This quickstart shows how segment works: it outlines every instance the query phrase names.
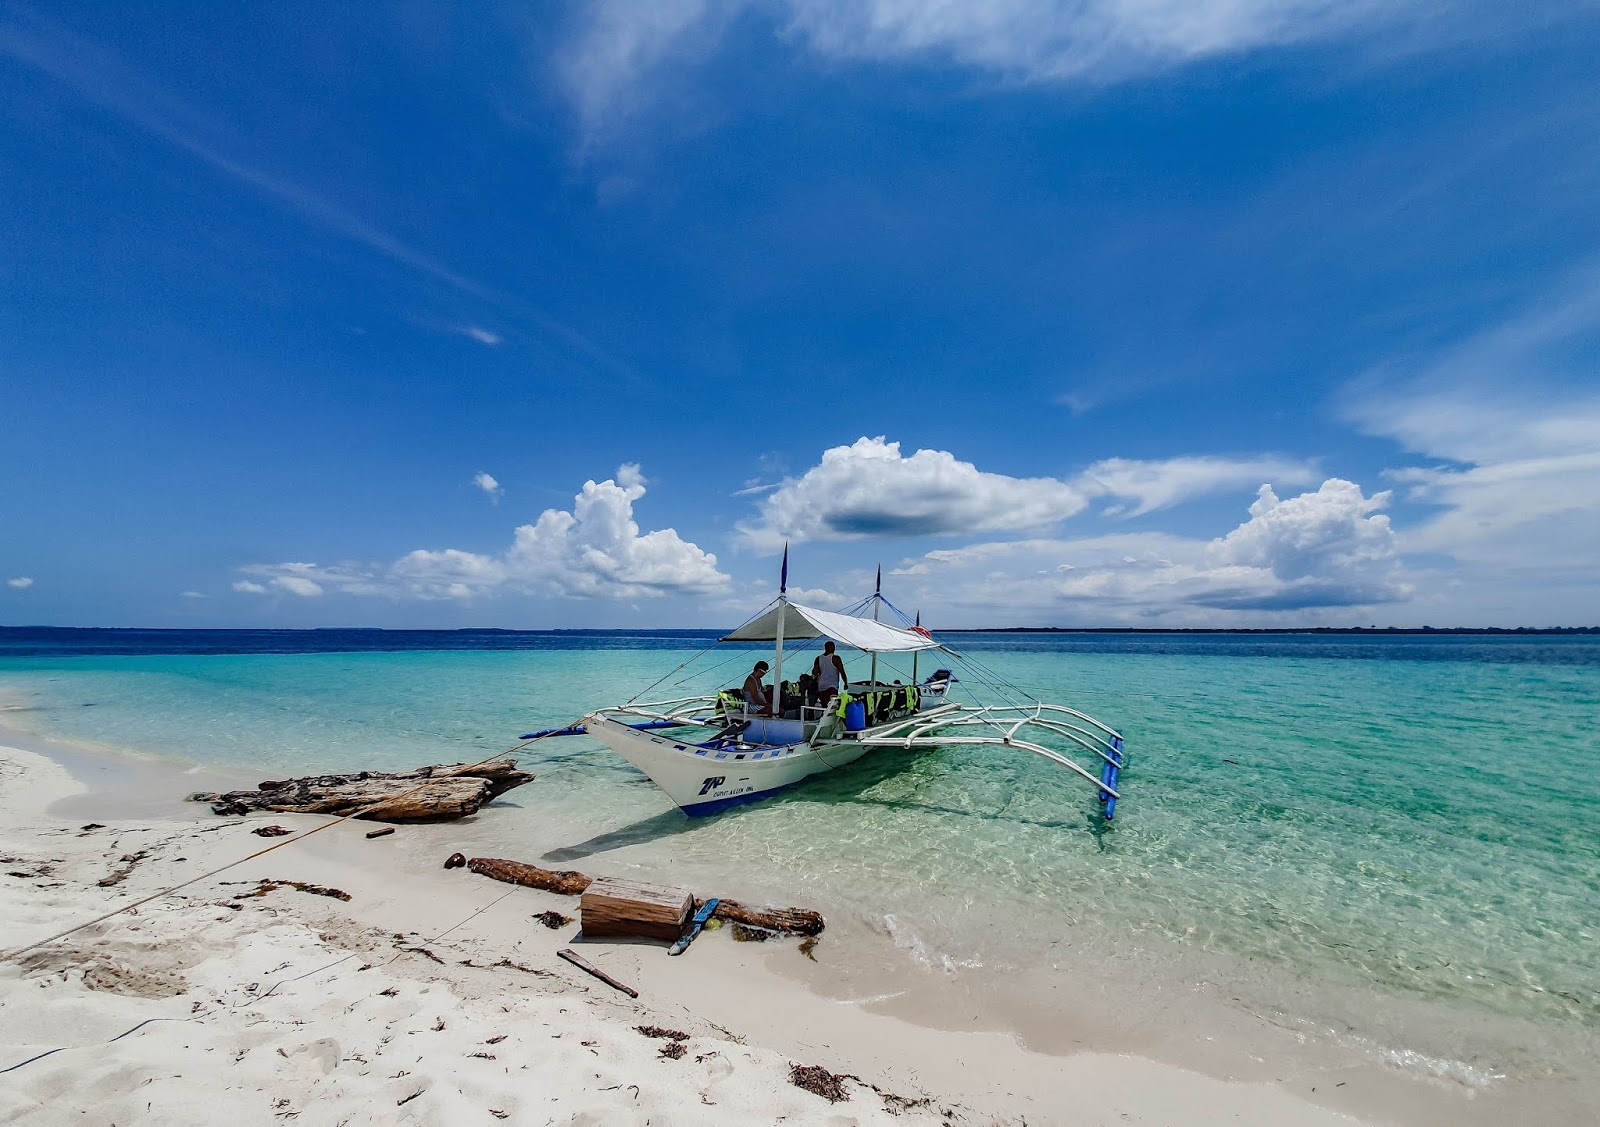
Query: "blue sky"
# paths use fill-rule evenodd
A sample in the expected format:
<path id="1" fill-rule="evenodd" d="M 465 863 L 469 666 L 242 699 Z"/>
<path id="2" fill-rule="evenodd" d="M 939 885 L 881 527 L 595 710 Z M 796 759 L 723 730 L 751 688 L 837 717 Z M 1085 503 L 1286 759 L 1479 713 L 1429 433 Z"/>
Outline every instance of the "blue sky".
<path id="1" fill-rule="evenodd" d="M 864 593 L 881 561 L 889 597 L 937 625 L 1552 625 L 1600 623 L 1600 79 L 1596 6 L 1270 0 L 906 3 L 895 0 L 666 0 L 660 3 L 283 5 L 0 6 L 0 622 L 81 625 L 677 626 L 730 624 L 770 598 L 782 542 L 793 544 L 793 585 L 824 605 Z"/>

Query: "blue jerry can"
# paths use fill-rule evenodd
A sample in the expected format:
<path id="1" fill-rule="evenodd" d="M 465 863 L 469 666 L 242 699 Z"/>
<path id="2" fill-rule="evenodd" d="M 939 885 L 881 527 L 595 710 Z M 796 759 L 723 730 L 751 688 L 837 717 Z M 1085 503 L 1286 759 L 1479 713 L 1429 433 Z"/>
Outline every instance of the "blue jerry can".
<path id="1" fill-rule="evenodd" d="M 850 701 L 845 707 L 845 727 L 847 731 L 862 731 L 866 726 L 866 717 L 864 701 Z"/>

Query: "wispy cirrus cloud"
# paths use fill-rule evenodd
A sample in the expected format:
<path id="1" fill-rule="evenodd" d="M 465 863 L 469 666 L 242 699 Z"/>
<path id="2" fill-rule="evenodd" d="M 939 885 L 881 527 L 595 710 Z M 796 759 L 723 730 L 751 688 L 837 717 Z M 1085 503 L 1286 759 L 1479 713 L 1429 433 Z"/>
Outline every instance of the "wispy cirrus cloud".
<path id="1" fill-rule="evenodd" d="M 1210 456 L 1193 456 L 1150 461 L 1114 458 L 1094 463 L 1075 482 L 1081 490 L 1119 499 L 1104 510 L 1105 515 L 1131 518 L 1166 509 L 1203 495 L 1259 487 L 1263 482 L 1291 486 L 1310 484 L 1319 477 L 1314 463 L 1271 456 L 1238 459 Z"/>
<path id="2" fill-rule="evenodd" d="M 1387 364 L 1354 382 L 1344 394 L 1343 414 L 1365 432 L 1393 439 L 1404 449 L 1430 460 L 1389 471 L 1405 499 L 1433 507 L 1432 513 L 1404 534 L 1407 551 L 1442 554 L 1474 571 L 1479 581 L 1494 583 L 1510 574 L 1586 575 L 1600 556 L 1600 392 L 1593 387 L 1594 357 L 1600 345 L 1600 263 L 1570 277 L 1565 285 L 1500 323 L 1438 352 Z"/>
<path id="3" fill-rule="evenodd" d="M 587 146 L 646 104 L 672 72 L 692 68 L 715 56 L 725 29 L 739 16 L 750 12 L 768 24 L 774 36 L 825 59 L 949 63 L 1012 83 L 1109 82 L 1202 59 L 1265 48 L 1378 33 L 1437 16 L 1437 6 L 1425 0 L 1125 0 L 976 0 L 960 3 L 907 0 L 662 0 L 651 4 L 604 0 L 587 6 L 572 36 L 562 47 L 557 61 L 563 87 L 574 107 Z"/>
<path id="4" fill-rule="evenodd" d="M 234 590 L 258 595 L 279 592 L 310 598 L 329 592 L 351 595 L 425 599 L 470 599 L 508 592 L 579 598 L 643 598 L 723 592 L 731 581 L 718 569 L 716 556 L 683 539 L 672 528 L 640 533 L 633 507 L 645 494 L 647 482 L 636 464 L 624 464 L 611 480 L 586 482 L 570 510 L 548 509 L 533 523 L 516 528 L 511 546 L 503 553 L 485 554 L 450 548 L 416 550 L 391 563 L 318 565 L 313 563 L 250 564 L 238 569 L 249 578 L 234 583 Z"/>
<path id="5" fill-rule="evenodd" d="M 459 327 L 457 331 L 462 335 L 486 347 L 495 347 L 503 343 L 503 337 L 499 334 L 477 325 L 465 325 Z"/>
<path id="6" fill-rule="evenodd" d="M 7 580 L 6 585 L 11 588 L 20 590 L 29 588 L 34 585 L 34 578 L 26 576 L 18 576 Z"/>
<path id="7" fill-rule="evenodd" d="M 0 54 L 40 71 L 76 91 L 80 96 L 199 160 L 214 171 L 279 204 L 300 219 L 360 245 L 408 269 L 525 322 L 614 371 L 627 372 L 627 368 L 577 331 L 527 302 L 462 273 L 335 202 L 302 185 L 231 155 L 222 141 L 205 139 L 227 132 L 209 115 L 195 108 L 109 48 L 16 8 L 0 16 Z M 455 330 L 489 347 L 501 343 L 501 335 L 472 324 Z"/>

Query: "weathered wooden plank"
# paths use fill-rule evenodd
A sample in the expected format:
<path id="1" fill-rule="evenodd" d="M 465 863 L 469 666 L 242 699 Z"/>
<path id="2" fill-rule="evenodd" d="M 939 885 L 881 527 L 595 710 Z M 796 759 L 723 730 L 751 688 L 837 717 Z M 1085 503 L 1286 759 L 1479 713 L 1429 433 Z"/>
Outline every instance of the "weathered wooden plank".
<path id="1" fill-rule="evenodd" d="M 688 890 L 647 884 L 622 878 L 603 877 L 594 879 L 582 893 L 580 915 L 583 934 L 593 937 L 616 936 L 635 936 L 673 942 L 681 936 L 693 911 L 693 896 Z"/>

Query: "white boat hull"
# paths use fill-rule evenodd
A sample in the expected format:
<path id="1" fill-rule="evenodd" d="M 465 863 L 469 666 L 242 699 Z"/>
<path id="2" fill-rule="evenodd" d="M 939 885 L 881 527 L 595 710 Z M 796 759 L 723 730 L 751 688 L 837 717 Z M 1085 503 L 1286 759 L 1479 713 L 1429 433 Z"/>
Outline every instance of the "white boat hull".
<path id="1" fill-rule="evenodd" d="M 762 747 L 715 749 L 673 738 L 672 731 L 642 731 L 600 714 L 584 719 L 585 730 L 642 771 L 690 816 L 702 816 L 773 794 L 811 776 L 854 762 L 872 748 L 851 740 L 826 740 L 812 746 L 803 743 Z"/>

